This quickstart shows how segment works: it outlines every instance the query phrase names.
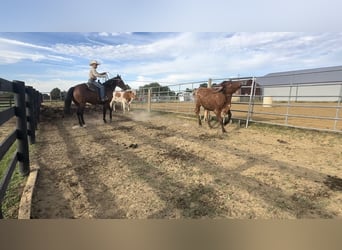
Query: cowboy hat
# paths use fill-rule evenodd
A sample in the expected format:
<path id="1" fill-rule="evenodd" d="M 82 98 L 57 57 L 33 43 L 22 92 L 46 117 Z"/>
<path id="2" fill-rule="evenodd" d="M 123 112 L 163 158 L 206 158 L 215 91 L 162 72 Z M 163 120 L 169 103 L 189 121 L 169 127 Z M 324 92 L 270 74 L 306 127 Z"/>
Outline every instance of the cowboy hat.
<path id="1" fill-rule="evenodd" d="M 94 64 L 99 65 L 101 64 L 97 61 L 96 60 L 92 60 L 92 62 L 91 60 L 89 64 L 90 66 Z"/>

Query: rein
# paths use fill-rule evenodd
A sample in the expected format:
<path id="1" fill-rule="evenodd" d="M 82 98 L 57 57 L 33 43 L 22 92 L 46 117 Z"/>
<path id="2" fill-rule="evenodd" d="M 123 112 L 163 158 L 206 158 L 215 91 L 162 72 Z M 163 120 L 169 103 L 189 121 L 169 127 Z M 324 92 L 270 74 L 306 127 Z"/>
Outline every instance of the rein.
<path id="1" fill-rule="evenodd" d="M 107 72 L 107 76 L 108 80 L 110 76 L 111 77 L 114 78 L 115 76 L 109 72 Z"/>
<path id="2" fill-rule="evenodd" d="M 104 86 L 107 88 L 113 88 L 114 84 L 116 88 L 117 84 L 114 83 L 119 80 L 117 79 L 113 79 L 116 77 L 113 77 L 109 79 L 104 83 Z"/>

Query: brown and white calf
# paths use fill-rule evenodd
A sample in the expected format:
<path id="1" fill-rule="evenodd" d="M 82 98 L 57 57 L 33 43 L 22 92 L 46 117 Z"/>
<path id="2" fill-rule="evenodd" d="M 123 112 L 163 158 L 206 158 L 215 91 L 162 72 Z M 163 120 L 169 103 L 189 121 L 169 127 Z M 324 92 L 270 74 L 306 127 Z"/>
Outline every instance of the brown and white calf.
<path id="1" fill-rule="evenodd" d="M 121 103 L 123 112 L 125 112 L 127 105 L 127 110 L 130 111 L 130 105 L 132 101 L 136 98 L 136 95 L 134 91 L 130 90 L 125 90 L 127 91 L 114 91 L 113 93 L 113 97 L 110 103 L 110 107 L 115 111 L 116 111 L 115 106 L 116 103 Z"/>

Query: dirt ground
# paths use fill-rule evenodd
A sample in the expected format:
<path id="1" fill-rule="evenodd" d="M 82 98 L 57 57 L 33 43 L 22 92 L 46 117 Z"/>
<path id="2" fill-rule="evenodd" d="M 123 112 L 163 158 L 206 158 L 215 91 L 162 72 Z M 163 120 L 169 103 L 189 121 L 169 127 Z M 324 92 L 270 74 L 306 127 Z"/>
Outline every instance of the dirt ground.
<path id="1" fill-rule="evenodd" d="M 32 218 L 252 218 L 287 218 L 342 218 L 342 138 L 341 134 L 253 125 L 247 129 L 234 123 L 226 126 L 228 133 L 222 134 L 217 124 L 210 130 L 205 122 L 201 128 L 193 117 L 184 117 L 175 115 L 151 113 L 135 110 L 125 114 L 118 112 L 114 114 L 112 123 L 103 124 L 101 110 L 85 113 L 86 128 L 77 128 L 76 115 L 62 118 L 62 108 L 43 107 L 34 153 L 31 157 L 31 161 L 40 166 L 38 181 L 33 197 Z"/>

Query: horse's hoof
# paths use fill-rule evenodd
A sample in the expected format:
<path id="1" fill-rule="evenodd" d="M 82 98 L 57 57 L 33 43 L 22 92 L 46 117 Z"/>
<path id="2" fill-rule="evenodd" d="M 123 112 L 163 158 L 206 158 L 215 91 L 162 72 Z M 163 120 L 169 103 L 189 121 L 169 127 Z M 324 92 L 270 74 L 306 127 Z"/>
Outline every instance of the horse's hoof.
<path id="1" fill-rule="evenodd" d="M 77 129 L 82 127 L 80 125 L 76 125 L 71 128 L 73 129 Z"/>
<path id="2" fill-rule="evenodd" d="M 85 128 L 88 126 L 84 124 L 82 127 Z"/>

